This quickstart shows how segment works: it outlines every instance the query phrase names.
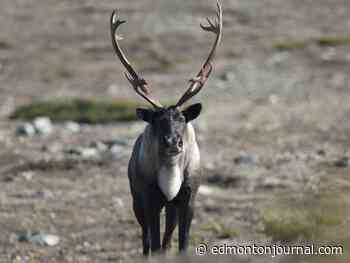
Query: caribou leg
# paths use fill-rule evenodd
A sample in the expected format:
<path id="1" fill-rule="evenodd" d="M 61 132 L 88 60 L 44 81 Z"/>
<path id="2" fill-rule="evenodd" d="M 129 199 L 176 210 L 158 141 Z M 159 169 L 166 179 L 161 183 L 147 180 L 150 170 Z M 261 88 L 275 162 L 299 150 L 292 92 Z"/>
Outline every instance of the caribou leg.
<path id="1" fill-rule="evenodd" d="M 168 204 L 166 207 L 166 215 L 165 230 L 162 245 L 163 252 L 164 251 L 168 250 L 171 246 L 171 240 L 173 232 L 177 224 L 177 209 L 175 205 L 173 204 Z"/>
<path id="2" fill-rule="evenodd" d="M 137 219 L 142 229 L 142 233 L 143 251 L 143 255 L 145 256 L 149 256 L 150 247 L 151 241 L 151 236 L 149 224 L 146 215 L 145 217 L 145 212 L 142 205 L 142 201 L 138 200 L 139 201 L 134 200 L 133 205 L 134 212 Z"/>

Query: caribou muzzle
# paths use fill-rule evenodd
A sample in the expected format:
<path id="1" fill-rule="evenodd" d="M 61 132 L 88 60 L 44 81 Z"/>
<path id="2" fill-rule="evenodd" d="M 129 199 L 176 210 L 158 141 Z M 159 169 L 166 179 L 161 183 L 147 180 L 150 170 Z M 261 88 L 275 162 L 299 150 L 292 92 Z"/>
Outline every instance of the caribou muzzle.
<path id="1" fill-rule="evenodd" d="M 165 151 L 166 155 L 170 156 L 174 156 L 180 154 L 183 150 L 183 141 L 180 135 L 174 134 L 176 135 L 165 135 L 163 138 L 163 144 L 165 148 Z"/>

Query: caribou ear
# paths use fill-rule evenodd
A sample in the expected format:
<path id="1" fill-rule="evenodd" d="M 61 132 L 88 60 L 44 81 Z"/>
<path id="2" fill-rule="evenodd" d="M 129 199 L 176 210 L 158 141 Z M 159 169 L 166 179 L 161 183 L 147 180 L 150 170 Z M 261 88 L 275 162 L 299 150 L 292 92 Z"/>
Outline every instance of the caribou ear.
<path id="1" fill-rule="evenodd" d="M 136 114 L 138 118 L 139 119 L 149 123 L 153 122 L 152 121 L 154 112 L 152 110 L 140 108 L 137 108 L 136 110 Z"/>
<path id="2" fill-rule="evenodd" d="M 187 123 L 194 119 L 198 117 L 201 111 L 202 107 L 201 103 L 197 103 L 192 105 L 191 105 L 188 107 L 182 112 L 185 117 Z"/>

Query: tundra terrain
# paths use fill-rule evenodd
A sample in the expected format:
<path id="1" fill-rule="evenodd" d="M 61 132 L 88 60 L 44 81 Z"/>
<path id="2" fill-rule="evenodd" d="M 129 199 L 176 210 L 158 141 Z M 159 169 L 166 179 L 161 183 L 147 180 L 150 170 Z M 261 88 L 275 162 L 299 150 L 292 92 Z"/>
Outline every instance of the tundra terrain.
<path id="1" fill-rule="evenodd" d="M 18 107 L 38 101 L 68 100 L 72 98 L 142 102 L 124 77 L 124 69 L 113 52 L 109 28 L 109 16 L 114 8 L 118 8 L 122 19 L 128 20 L 121 28 L 123 48 L 131 61 L 149 83 L 155 97 L 166 103 L 175 102 L 186 89 L 190 78 L 197 74 L 211 47 L 214 36 L 201 30 L 199 24 L 215 14 L 216 1 L 107 0 L 103 1 L 81 0 L 1 0 L 0 8 L 0 262 L 142 262 L 141 232 L 133 214 L 127 176 L 127 165 L 134 141 L 146 125 L 139 121 L 115 121 L 108 123 L 79 123 L 74 129 L 65 122 L 53 122 L 52 129 L 44 134 L 19 134 L 19 128 L 27 121 L 8 118 Z M 202 154 L 203 178 L 196 204 L 196 212 L 192 227 L 191 244 L 188 259 L 177 258 L 177 231 L 174 235 L 173 246 L 166 260 L 177 262 L 205 262 L 206 256 L 196 256 L 195 249 L 202 242 L 210 246 L 227 243 L 288 244 L 342 245 L 343 255 L 321 256 L 249 256 L 235 257 L 236 262 L 348 262 L 350 247 L 350 121 L 350 2 L 346 0 L 222 0 L 224 15 L 224 35 L 216 57 L 211 78 L 192 102 L 202 102 L 204 111 L 194 123 Z M 49 247 L 25 237 L 37 232 L 59 236 L 59 243 Z M 234 258 L 219 256 L 216 261 L 231 262 Z M 150 260 L 164 263 L 163 255 Z"/>

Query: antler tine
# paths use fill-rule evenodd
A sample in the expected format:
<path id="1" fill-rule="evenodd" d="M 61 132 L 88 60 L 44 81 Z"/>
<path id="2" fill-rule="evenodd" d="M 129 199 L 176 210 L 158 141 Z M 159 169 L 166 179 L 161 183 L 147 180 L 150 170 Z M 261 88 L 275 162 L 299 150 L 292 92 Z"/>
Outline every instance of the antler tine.
<path id="1" fill-rule="evenodd" d="M 221 40 L 222 34 L 222 9 L 221 5 L 218 0 L 217 1 L 217 7 L 216 18 L 214 22 L 208 18 L 207 19 L 208 25 L 200 24 L 200 27 L 205 31 L 211 32 L 216 34 L 216 38 L 212 48 L 206 60 L 198 74 L 193 78 L 189 81 L 191 82 L 190 86 L 182 96 L 176 105 L 178 107 L 185 103 L 188 100 L 199 92 L 205 83 L 212 71 L 212 67 L 211 63 L 215 55 L 216 49 L 219 44 Z"/>
<path id="2" fill-rule="evenodd" d="M 110 19 L 111 36 L 112 40 L 113 48 L 121 62 L 128 72 L 124 74 L 133 87 L 137 94 L 138 94 L 150 103 L 155 109 L 159 109 L 163 107 L 159 102 L 153 99 L 149 95 L 149 91 L 147 87 L 147 82 L 141 77 L 139 75 L 133 68 L 120 47 L 118 41 L 123 38 L 116 33 L 119 26 L 126 22 L 125 20 L 122 20 L 117 17 L 117 8 L 112 13 Z"/>

